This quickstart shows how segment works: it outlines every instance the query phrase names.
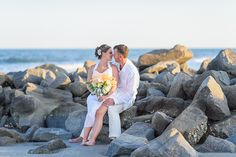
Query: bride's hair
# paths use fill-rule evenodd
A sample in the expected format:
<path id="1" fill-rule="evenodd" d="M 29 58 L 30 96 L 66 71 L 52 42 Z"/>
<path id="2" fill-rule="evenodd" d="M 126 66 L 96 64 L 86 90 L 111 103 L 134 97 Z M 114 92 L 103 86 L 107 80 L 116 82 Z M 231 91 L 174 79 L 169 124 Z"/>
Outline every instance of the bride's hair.
<path id="1" fill-rule="evenodd" d="M 106 44 L 102 44 L 102 45 L 96 48 L 95 51 L 95 56 L 99 59 L 101 59 L 103 53 L 106 53 L 111 47 L 110 46 Z"/>

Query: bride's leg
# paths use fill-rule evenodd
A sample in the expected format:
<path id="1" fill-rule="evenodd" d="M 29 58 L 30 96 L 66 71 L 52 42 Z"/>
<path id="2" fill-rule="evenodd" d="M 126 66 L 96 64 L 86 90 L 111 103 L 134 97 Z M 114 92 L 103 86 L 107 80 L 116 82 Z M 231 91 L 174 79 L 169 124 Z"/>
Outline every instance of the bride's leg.
<path id="1" fill-rule="evenodd" d="M 83 139 L 81 145 L 82 145 L 86 144 L 84 143 L 88 141 L 88 137 L 92 128 L 93 127 L 86 127 L 84 128 L 84 132 Z"/>
<path id="2" fill-rule="evenodd" d="M 97 111 L 96 112 L 96 117 L 93 129 L 93 133 L 91 139 L 89 139 L 89 141 L 84 144 L 87 145 L 88 145 L 88 146 L 96 144 L 95 143 L 95 141 L 100 132 L 103 125 L 103 120 L 104 116 L 107 111 L 107 107 L 105 105 L 101 105 Z"/>

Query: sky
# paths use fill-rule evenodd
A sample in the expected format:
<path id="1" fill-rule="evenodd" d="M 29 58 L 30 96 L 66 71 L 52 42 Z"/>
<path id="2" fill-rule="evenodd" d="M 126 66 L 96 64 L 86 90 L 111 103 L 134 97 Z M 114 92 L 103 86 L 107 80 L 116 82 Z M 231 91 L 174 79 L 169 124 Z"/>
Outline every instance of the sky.
<path id="1" fill-rule="evenodd" d="M 132 48 L 167 48 L 172 47 L 177 44 L 181 44 L 193 48 L 236 48 L 236 0 L 0 0 L 0 48 L 93 48 L 104 43 L 114 45 L 122 43 L 127 45 Z"/>

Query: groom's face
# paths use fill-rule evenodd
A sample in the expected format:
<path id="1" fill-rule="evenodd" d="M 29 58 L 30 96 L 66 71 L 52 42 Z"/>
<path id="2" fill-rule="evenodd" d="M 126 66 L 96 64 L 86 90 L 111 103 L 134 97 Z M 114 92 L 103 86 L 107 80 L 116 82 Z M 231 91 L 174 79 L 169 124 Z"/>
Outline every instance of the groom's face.
<path id="1" fill-rule="evenodd" d="M 114 49 L 114 57 L 115 61 L 119 63 L 120 62 L 120 58 L 121 56 L 117 49 Z"/>

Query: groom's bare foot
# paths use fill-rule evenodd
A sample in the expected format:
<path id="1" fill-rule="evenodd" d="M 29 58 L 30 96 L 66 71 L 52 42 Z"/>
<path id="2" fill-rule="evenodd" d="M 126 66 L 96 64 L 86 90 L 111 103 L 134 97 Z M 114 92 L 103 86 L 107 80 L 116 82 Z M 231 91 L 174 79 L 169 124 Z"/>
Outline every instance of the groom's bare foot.
<path id="1" fill-rule="evenodd" d="M 76 137 L 78 138 L 70 139 L 69 138 L 69 143 L 77 143 L 82 141 L 84 139 L 81 137 Z"/>

